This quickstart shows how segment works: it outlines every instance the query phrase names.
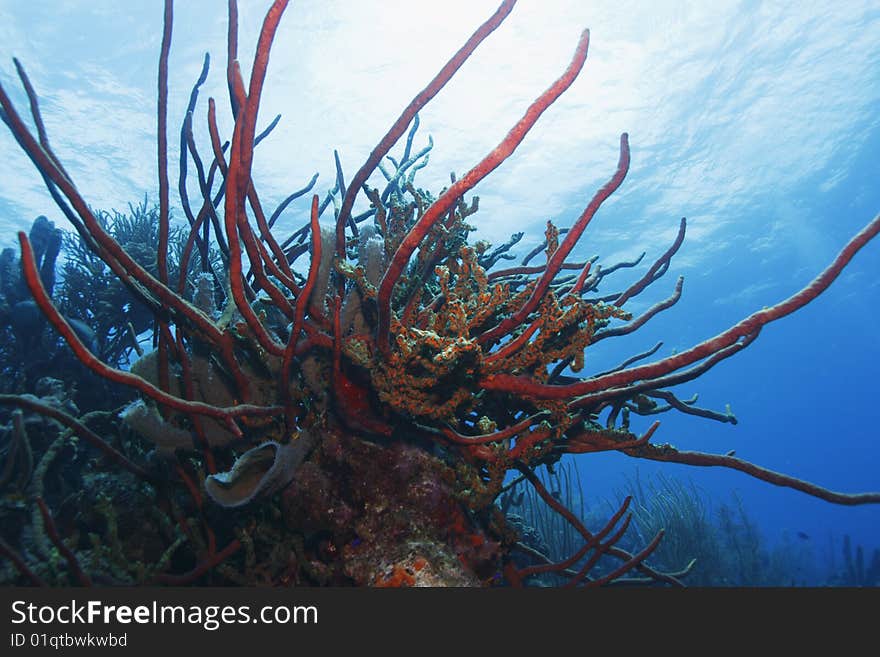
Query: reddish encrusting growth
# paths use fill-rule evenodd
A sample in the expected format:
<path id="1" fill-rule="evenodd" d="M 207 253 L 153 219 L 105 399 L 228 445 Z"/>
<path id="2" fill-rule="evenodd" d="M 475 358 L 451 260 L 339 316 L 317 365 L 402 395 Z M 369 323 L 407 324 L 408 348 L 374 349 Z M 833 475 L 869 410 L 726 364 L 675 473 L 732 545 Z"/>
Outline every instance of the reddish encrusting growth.
<path id="1" fill-rule="evenodd" d="M 113 369 L 90 354 L 43 289 L 27 236 L 20 234 L 24 277 L 37 303 L 82 362 L 103 377 L 138 390 L 164 414 L 185 417 L 211 473 L 213 461 L 203 422 L 216 420 L 240 441 L 240 452 L 263 440 L 285 445 L 307 430 L 325 436 L 285 491 L 281 501 L 288 523 L 327 533 L 305 565 L 317 581 L 399 586 L 446 582 L 523 584 L 535 574 L 557 573 L 570 585 L 601 585 L 634 571 L 653 580 L 679 585 L 679 574 L 657 572 L 645 562 L 662 539 L 662 531 L 634 555 L 617 546 L 628 527 L 628 499 L 596 534 L 548 492 L 534 474 L 538 465 L 555 463 L 563 455 L 615 450 L 634 457 L 730 468 L 840 504 L 880 503 L 880 493 L 843 494 L 725 455 L 701 454 L 650 443 L 660 423 L 655 422 L 640 436 L 630 430 L 630 418 L 671 409 L 729 423 L 737 419 L 678 399 L 668 387 L 691 380 L 752 343 L 764 326 L 804 306 L 828 288 L 855 254 L 880 232 L 880 215 L 854 236 L 828 268 L 800 292 L 689 349 L 642 365 L 659 347 L 628 359 L 614 370 L 578 379 L 586 349 L 596 341 L 630 333 L 680 300 L 683 279 L 679 279 L 672 294 L 635 319 L 622 307 L 665 274 L 686 233 L 683 218 L 673 244 L 627 289 L 598 297 L 598 287 L 618 268 L 636 266 L 641 259 L 608 267 L 567 260 L 604 202 L 621 186 L 631 166 L 628 135 L 620 135 L 617 168 L 567 231 L 547 222 L 544 265 L 528 265 L 541 249 L 531 252 L 519 266 L 487 272 L 499 261 L 484 243 L 468 245 L 466 218 L 478 210 L 462 198 L 513 153 L 545 111 L 575 82 L 587 59 L 589 32 L 583 31 L 567 69 L 529 107 L 501 142 L 437 197 L 390 176 L 385 194 L 366 186 L 377 168 L 427 104 L 514 8 L 514 0 L 506 0 L 403 111 L 346 187 L 337 156 L 337 193 L 341 202 L 331 231 L 321 230 L 319 196 L 312 196 L 309 223 L 285 240 L 276 240 L 270 228 L 291 197 L 266 219 L 252 175 L 255 146 L 278 121 L 257 137 L 257 119 L 273 41 L 288 2 L 275 0 L 264 19 L 247 85 L 238 62 L 237 5 L 230 0 L 226 76 L 235 125 L 228 153 L 217 128 L 215 100 L 210 98 L 207 116 L 213 159 L 206 179 L 192 136 L 191 115 L 185 120 L 181 140 L 197 163 L 203 207 L 194 215 L 182 197 L 191 226 L 183 260 L 198 246 L 204 262 L 210 226 L 226 267 L 211 271 L 224 307 L 214 315 L 186 299 L 183 272 L 176 288 L 169 287 L 165 123 L 172 2 L 165 2 L 165 26 L 159 76 L 159 161 L 162 216 L 156 277 L 136 262 L 105 232 L 49 145 L 34 92 L 21 65 L 15 64 L 29 98 L 36 138 L 1 87 L 2 118 L 44 178 L 59 207 L 87 243 L 156 315 L 160 350 L 158 380 Z M 519 545 L 495 502 L 513 470 L 583 538 L 583 546 L 564 560 L 516 567 L 510 555 Z M 213 530 L 201 514 L 208 540 L 199 562 L 182 575 L 164 573 L 157 582 L 190 583 L 237 555 L 244 543 L 235 538 L 218 552 Z M 231 404 L 217 405 L 199 397 L 192 383 L 197 359 L 220 379 Z M 150 475 L 70 417 L 65 422 L 131 472 L 153 484 Z M 182 466 L 177 471 L 202 514 L 202 497 Z M 180 396 L 169 393 L 169 367 L 187 383 Z M 294 260 L 309 251 L 312 257 L 305 278 L 295 273 Z M 357 218 L 351 213 L 362 191 L 371 208 Z M 191 94 L 190 112 L 207 71 L 208 60 Z M 297 581 L 295 563 L 277 581 Z M 398 174 L 409 161 L 413 124 Z M 19 567 L 32 582 L 40 580 L 23 562 Z M 591 575 L 601 560 L 617 564 Z M 51 514 L 42 499 L 39 507 L 51 526 Z M 215 173 L 223 179 L 219 191 L 212 190 Z M 373 217 L 369 231 L 356 225 Z"/>

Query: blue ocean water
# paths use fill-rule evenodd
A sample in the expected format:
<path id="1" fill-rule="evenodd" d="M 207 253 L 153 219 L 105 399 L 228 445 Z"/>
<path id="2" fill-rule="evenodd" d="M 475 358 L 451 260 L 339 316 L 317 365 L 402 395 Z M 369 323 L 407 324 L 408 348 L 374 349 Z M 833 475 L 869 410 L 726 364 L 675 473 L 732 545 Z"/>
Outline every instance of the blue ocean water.
<path id="1" fill-rule="evenodd" d="M 633 335 L 607 341 L 589 351 L 585 373 L 601 371 L 663 339 L 660 356 L 688 347 L 800 289 L 828 264 L 846 241 L 880 211 L 880 186 L 876 181 L 880 134 L 880 10 L 874 2 L 758 3 L 523 1 L 421 115 L 420 145 L 431 135 L 436 146 L 418 184 L 439 191 L 451 172 L 463 173 L 501 140 L 529 103 L 566 67 L 581 29 L 591 28 L 590 59 L 572 88 L 544 115 L 514 156 L 476 189 L 481 199 L 477 236 L 500 244 L 513 231 L 526 230 L 520 254 L 541 241 L 546 220 L 567 226 L 614 170 L 619 133 L 629 132 L 633 163 L 625 183 L 599 213 L 581 243 L 578 256 L 598 254 L 606 265 L 647 252 L 648 263 L 667 248 L 683 215 L 689 219 L 688 235 L 668 274 L 628 307 L 635 314 L 669 294 L 678 275 L 686 277 L 682 300 Z M 752 346 L 676 392 L 720 411 L 729 403 L 740 422 L 734 426 L 669 412 L 654 439 L 688 449 L 726 453 L 844 492 L 879 491 L 880 243 L 866 246 L 825 294 L 806 308 L 766 328 Z M 321 194 L 334 185 L 333 150 L 337 149 L 349 177 L 402 109 L 495 6 L 495 2 L 316 2 L 292 2 L 276 39 L 259 124 L 281 113 L 281 125 L 258 151 L 255 172 L 263 198 L 279 200 L 318 173 Z M 68 2 L 0 0 L 0 80 L 8 90 L 18 88 L 10 55 L 21 59 L 39 93 L 51 141 L 80 190 L 94 207 L 123 209 L 145 196 L 155 200 L 155 79 L 162 18 L 159 3 L 72 0 Z M 644 475 L 659 470 L 692 480 L 713 499 L 726 501 L 734 490 L 770 542 L 800 531 L 820 555 L 845 534 L 868 548 L 880 547 L 880 507 L 839 507 L 732 472 L 639 462 L 621 456 L 591 455 L 578 460 L 588 496 L 599 501 L 637 469 Z M 171 176 L 176 185 L 176 130 L 206 50 L 214 59 L 195 121 L 197 138 L 207 145 L 204 97 L 224 99 L 225 13 L 209 2 L 178 2 L 170 76 Z M 1 131 L 0 240 L 5 247 L 41 213 L 64 225 L 32 166 L 6 131 Z M 242 60 L 249 61 L 266 2 L 240 2 Z M 308 210 L 305 198 L 278 221 L 280 230 L 300 226 Z M 228 108 L 219 118 L 226 135 L 232 126 Z M 622 272 L 621 286 L 639 273 Z"/>

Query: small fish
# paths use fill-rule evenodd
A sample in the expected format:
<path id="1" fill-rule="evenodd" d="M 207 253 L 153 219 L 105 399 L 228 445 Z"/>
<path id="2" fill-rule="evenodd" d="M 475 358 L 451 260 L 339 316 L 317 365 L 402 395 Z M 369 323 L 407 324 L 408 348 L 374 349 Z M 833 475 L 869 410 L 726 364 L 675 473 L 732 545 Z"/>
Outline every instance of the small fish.
<path id="1" fill-rule="evenodd" d="M 804 532 L 803 531 L 799 531 L 795 533 L 797 537 L 802 540 L 810 540 L 810 536 Z"/>

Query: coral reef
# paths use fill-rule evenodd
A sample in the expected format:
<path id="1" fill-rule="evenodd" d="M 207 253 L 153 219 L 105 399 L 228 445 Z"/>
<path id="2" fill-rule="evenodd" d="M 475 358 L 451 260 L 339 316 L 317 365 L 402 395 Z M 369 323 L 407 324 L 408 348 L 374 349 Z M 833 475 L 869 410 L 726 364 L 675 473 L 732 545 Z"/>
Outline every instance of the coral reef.
<path id="1" fill-rule="evenodd" d="M 195 83 L 182 129 L 181 203 L 187 222 L 176 250 L 170 221 L 167 161 L 167 74 L 174 12 L 167 0 L 159 69 L 158 124 L 159 199 L 155 248 L 142 239 L 126 244 L 110 235 L 106 218 L 94 213 L 50 146 L 33 86 L 18 61 L 15 65 L 30 102 L 32 130 L 0 87 L 0 117 L 39 171 L 52 197 L 112 284 L 140 301 L 137 317 L 122 318 L 137 331 L 150 322 L 156 348 L 126 370 L 94 353 L 55 305 L 40 269 L 40 253 L 25 233 L 20 234 L 22 276 L 38 307 L 84 365 L 111 384 L 136 390 L 142 397 L 122 413 L 87 419 L 14 394 L 1 397 L 2 404 L 46 415 L 63 426 L 60 449 L 69 449 L 73 433 L 101 458 L 81 476 L 89 478 L 78 497 L 45 487 L 32 494 L 37 510 L 28 536 L 8 537 L 0 547 L 17 569 L 19 581 L 86 584 L 104 582 L 419 585 L 525 584 L 534 575 L 557 573 L 569 585 L 600 586 L 633 573 L 638 579 L 679 585 L 681 573 L 662 572 L 646 563 L 663 538 L 662 529 L 630 551 L 620 544 L 630 524 L 629 498 L 594 532 L 543 485 L 535 470 L 566 455 L 615 450 L 636 458 L 730 468 L 840 504 L 878 503 L 880 493 L 841 494 L 727 455 L 688 452 L 651 442 L 659 422 L 640 434 L 630 429 L 632 417 L 673 410 L 727 423 L 736 418 L 678 398 L 669 388 L 697 377 L 753 343 L 763 327 L 815 300 L 880 229 L 880 215 L 851 239 L 826 270 L 801 291 L 686 350 L 646 363 L 658 348 L 634 356 L 612 370 L 580 378 L 586 348 L 603 340 L 631 333 L 680 300 L 682 278 L 671 295 L 635 318 L 623 307 L 665 274 L 686 233 L 683 218 L 675 242 L 626 290 L 605 290 L 614 271 L 640 263 L 573 262 L 568 258 L 602 204 L 623 182 L 631 165 L 628 135 L 620 135 L 618 162 L 610 178 L 567 229 L 548 222 L 543 245 L 514 266 L 499 268 L 521 235 L 498 247 L 467 240 L 479 203 L 463 197 L 516 150 L 544 111 L 576 80 L 586 60 L 590 33 L 583 32 L 568 68 L 530 105 L 498 146 L 436 196 L 413 183 L 433 144 L 412 153 L 419 113 L 513 9 L 513 0 L 504 1 L 405 109 L 348 182 L 337 157 L 337 184 L 324 200 L 313 194 L 308 225 L 281 240 L 272 231 L 276 219 L 291 201 L 310 192 L 316 179 L 266 213 L 252 171 L 256 147 L 278 122 L 257 133 L 258 115 L 273 39 L 288 2 L 276 0 L 265 15 L 249 80 L 243 79 L 237 51 L 238 5 L 230 1 L 226 75 L 234 129 L 229 144 L 220 139 L 215 98 L 208 101 L 209 156 L 206 161 L 195 142 L 191 125 L 210 60 Z M 579 545 L 564 557 L 525 564 L 510 557 L 520 536 L 495 503 L 513 471 L 568 525 Z M 192 204 L 185 185 L 190 160 L 202 197 Z M 377 170 L 385 176 L 384 189 L 366 184 Z M 388 155 L 406 134 L 402 158 Z M 321 215 L 333 203 L 331 225 L 322 226 Z M 370 207 L 353 214 L 362 191 Z M 105 539 L 91 528 L 101 521 Z"/>
<path id="2" fill-rule="evenodd" d="M 79 338 L 98 359 L 112 366 L 127 366 L 133 354 L 142 350 L 137 339 L 152 327 L 153 316 L 97 256 L 91 252 L 80 237 L 57 227 L 43 215 L 34 221 L 28 238 L 39 246 L 35 253 L 43 285 L 64 318 Z M 21 275 L 21 265 L 12 249 L 5 249 L 0 259 L 0 387 L 4 393 L 34 393 L 39 381 L 47 377 L 61 379 L 71 385 L 70 393 L 77 406 L 91 410 L 108 410 L 133 397 L 132 392 L 111 383 L 93 373 L 81 363 L 37 306 Z M 155 260 L 156 227 L 154 220 L 158 210 L 149 210 L 146 202 L 130 208 L 130 214 L 97 212 L 96 217 L 114 238 L 145 261 Z M 55 265 L 60 251 L 66 256 L 60 265 Z"/>
<path id="3" fill-rule="evenodd" d="M 0 253 L 0 368 L 3 376 L 0 386 L 4 392 L 16 392 L 22 390 L 31 390 L 35 381 L 48 373 L 47 364 L 63 355 L 57 334 L 47 330 L 48 323 L 34 302 L 21 276 L 19 262 L 13 249 L 7 248 Z M 56 287 L 56 262 L 61 248 L 63 232 L 55 227 L 53 222 L 42 215 L 34 219 L 28 237 L 34 247 L 34 260 L 43 286 L 50 295 Z M 89 327 L 68 317 L 72 327 L 87 344 L 92 341 Z"/>
<path id="4" fill-rule="evenodd" d="M 87 324 L 94 334 L 93 352 L 103 362 L 117 367 L 126 365 L 137 350 L 138 337 L 152 328 L 154 317 L 148 306 L 144 305 L 137 294 L 123 284 L 111 269 L 89 246 L 89 242 L 80 235 L 64 232 L 64 259 L 55 303 L 68 319 L 73 318 Z M 143 267 L 152 274 L 156 275 L 156 250 L 158 243 L 158 207 L 150 206 L 145 200 L 138 204 L 130 204 L 127 214 L 116 210 L 95 212 L 95 217 L 104 230 Z M 170 231 L 169 241 L 170 253 L 169 264 L 171 276 L 179 277 L 180 256 L 188 235 L 181 228 Z M 186 277 L 191 281 L 201 270 L 200 255 L 197 251 L 189 261 Z M 219 252 L 211 249 L 206 256 L 219 264 Z"/>

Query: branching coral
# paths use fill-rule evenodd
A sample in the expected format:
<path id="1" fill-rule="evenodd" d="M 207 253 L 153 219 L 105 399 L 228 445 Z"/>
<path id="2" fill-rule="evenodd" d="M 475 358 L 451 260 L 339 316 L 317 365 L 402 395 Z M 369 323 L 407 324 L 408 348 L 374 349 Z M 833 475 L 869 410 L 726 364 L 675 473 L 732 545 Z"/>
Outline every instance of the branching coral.
<path id="1" fill-rule="evenodd" d="M 226 77 L 235 125 L 230 144 L 220 142 L 215 99 L 209 99 L 210 165 L 206 171 L 192 134 L 192 118 L 209 60 L 194 87 L 182 129 L 181 201 L 190 229 L 175 272 L 169 265 L 169 185 L 167 173 L 167 63 L 172 27 L 171 1 L 167 0 L 159 74 L 159 229 L 155 259 L 149 266 L 112 239 L 52 150 L 40 117 L 38 99 L 21 65 L 15 64 L 29 98 L 35 129 L 31 131 L 1 88 L 2 119 L 42 175 L 53 198 L 84 241 L 154 316 L 157 349 L 128 371 L 113 368 L 92 355 L 53 304 L 40 279 L 32 244 L 20 234 L 24 277 L 36 302 L 85 365 L 112 382 L 137 389 L 145 398 L 124 414 L 149 437 L 174 435 L 173 451 L 201 454 L 201 472 L 182 459 L 175 464 L 178 481 L 189 491 L 203 527 L 199 559 L 186 574 L 162 574 L 159 582 L 195 582 L 243 549 L 244 567 L 256 573 L 255 536 L 243 525 L 222 549 L 217 543 L 198 480 L 206 480 L 213 499 L 233 508 L 256 499 L 263 485 L 249 481 L 245 498 L 233 497 L 235 477 L 269 477 L 268 492 L 287 484 L 284 515 L 311 539 L 289 541 L 290 571 L 271 581 L 298 581 L 304 568 L 313 581 L 337 582 L 342 575 L 362 584 L 416 581 L 412 570 L 448 573 L 454 563 L 468 574 L 448 581 L 524 583 L 528 576 L 545 572 L 565 573 L 569 584 L 601 585 L 634 570 L 652 579 L 677 584 L 678 578 L 652 569 L 644 562 L 662 539 L 661 531 L 633 554 L 616 545 L 628 527 L 628 501 L 595 533 L 545 489 L 534 470 L 565 455 L 617 450 L 634 457 L 731 468 L 841 504 L 880 503 L 880 493 L 852 495 L 831 491 L 732 457 L 691 452 L 651 443 L 657 422 L 640 436 L 630 430 L 630 417 L 672 409 L 731 423 L 735 418 L 678 399 L 669 387 L 695 378 L 751 344 L 766 325 L 804 306 L 823 292 L 858 251 L 880 232 L 880 216 L 849 241 L 831 265 L 801 292 L 678 354 L 643 364 L 657 349 L 633 356 L 614 370 L 580 379 L 585 350 L 598 341 L 630 333 L 680 300 L 681 278 L 670 296 L 634 319 L 623 306 L 665 274 L 686 233 L 683 218 L 675 242 L 627 290 L 599 296 L 598 287 L 626 262 L 607 267 L 568 259 L 601 206 L 622 184 L 631 166 L 628 135 L 620 135 L 617 167 L 570 227 L 560 230 L 548 222 L 542 265 L 530 265 L 540 248 L 515 267 L 495 269 L 521 235 L 495 249 L 466 241 L 478 204 L 463 197 L 516 150 L 540 117 L 579 76 L 587 56 L 590 33 L 584 30 L 568 68 L 529 107 L 496 147 L 436 197 L 415 187 L 413 178 L 433 146 L 411 153 L 419 113 L 510 12 L 515 2 L 506 0 L 408 105 L 347 184 L 337 155 L 337 186 L 323 203 L 313 194 L 309 224 L 282 241 L 272 234 L 274 221 L 293 198 L 309 192 L 315 180 L 266 214 L 251 173 L 257 144 L 278 122 L 257 133 L 258 115 L 273 39 L 288 2 L 275 0 L 263 21 L 249 82 L 243 79 L 237 53 L 237 6 L 230 1 Z M 580 536 L 582 546 L 561 561 L 518 568 L 508 555 L 517 538 L 494 503 L 512 469 Z M 368 180 L 409 128 L 403 158 L 388 158 L 396 170 L 380 169 L 388 183 L 383 191 L 367 187 Z M 202 256 L 199 301 L 189 300 L 190 261 L 196 248 Z M 194 161 L 203 198 L 192 206 L 184 180 L 189 159 Z M 618 564 L 593 578 L 590 571 L 604 556 Z M 322 229 L 320 217 L 332 201 L 335 227 Z M 352 212 L 362 191 L 372 206 L 356 217 Z M 304 278 L 295 261 L 308 251 L 312 257 Z M 152 481 L 152 476 L 122 456 L 124 467 Z M 384 470 L 353 460 L 353 454 L 387 464 Z M 228 475 L 216 472 L 244 453 Z M 406 506 L 403 486 L 417 489 Z M 216 243 L 221 262 L 206 256 Z"/>

